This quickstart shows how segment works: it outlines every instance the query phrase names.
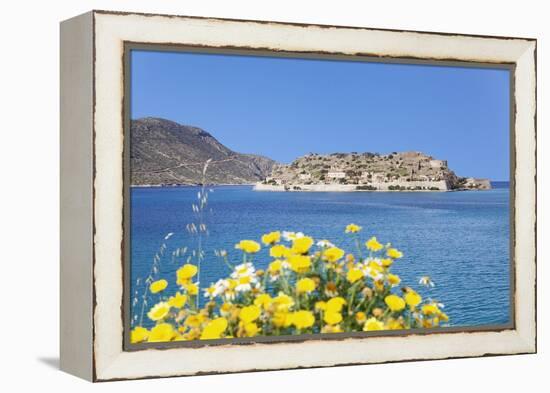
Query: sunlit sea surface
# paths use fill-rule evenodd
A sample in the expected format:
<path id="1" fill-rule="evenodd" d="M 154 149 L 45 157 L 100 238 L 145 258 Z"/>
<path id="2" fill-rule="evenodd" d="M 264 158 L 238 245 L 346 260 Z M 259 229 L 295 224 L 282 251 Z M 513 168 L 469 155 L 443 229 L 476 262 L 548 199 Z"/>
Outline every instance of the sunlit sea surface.
<path id="1" fill-rule="evenodd" d="M 347 193 L 279 192 L 256 192 L 249 186 L 219 186 L 211 188 L 206 216 L 209 235 L 201 240 L 206 253 L 200 276 L 201 288 L 227 275 L 228 269 L 213 251 L 226 249 L 232 261 L 240 261 L 240 251 L 233 248 L 240 239 L 253 239 L 259 241 L 262 234 L 275 230 L 300 231 L 317 239 L 327 239 L 346 250 L 354 250 L 350 236 L 344 233 L 345 226 L 351 222 L 363 226 L 362 236 L 366 238 L 374 235 L 382 242 L 390 242 L 406 254 L 393 265 L 393 271 L 403 279 L 401 284 L 417 288 L 422 295 L 443 302 L 454 326 L 490 325 L 508 323 L 510 315 L 509 211 L 509 188 L 507 182 L 495 182 L 491 191 L 437 192 L 367 192 Z M 197 237 L 188 233 L 186 224 L 197 221 L 190 206 L 197 201 L 198 187 L 131 188 L 131 294 L 142 291 L 135 281 L 148 275 L 155 255 L 164 241 L 166 246 L 158 278 L 166 278 L 170 284 L 168 290 L 175 290 L 175 271 L 184 262 L 185 257 L 172 259 L 172 251 L 179 247 L 188 247 L 188 253 L 197 246 Z M 257 268 L 264 268 L 271 260 L 265 248 L 254 257 Z M 419 278 L 428 274 L 437 285 L 431 290 L 418 285 Z M 168 233 L 175 233 L 167 240 L 163 240 Z"/>

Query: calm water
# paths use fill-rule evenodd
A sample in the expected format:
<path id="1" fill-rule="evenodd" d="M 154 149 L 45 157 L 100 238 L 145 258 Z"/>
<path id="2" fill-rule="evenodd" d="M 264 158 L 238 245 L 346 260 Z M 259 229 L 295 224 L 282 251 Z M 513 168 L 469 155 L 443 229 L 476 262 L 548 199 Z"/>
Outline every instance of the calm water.
<path id="1" fill-rule="evenodd" d="M 241 239 L 254 239 L 258 241 L 261 234 L 275 230 L 301 231 L 317 239 L 327 239 L 347 250 L 353 249 L 349 236 L 344 235 L 344 227 L 352 222 L 363 226 L 362 236 L 376 235 L 381 242 L 390 242 L 405 253 L 405 257 L 394 264 L 393 271 L 401 276 L 403 284 L 417 288 L 422 295 L 442 301 L 453 325 L 478 325 L 507 323 L 509 319 L 509 191 L 507 183 L 494 183 L 494 189 L 489 191 L 435 193 L 383 193 L 296 193 L 256 192 L 249 186 L 228 186 L 212 187 L 206 221 L 211 234 L 202 241 L 207 252 L 200 279 L 202 288 L 228 274 L 227 268 L 214 254 L 213 250 L 226 249 L 234 261 L 238 261 L 239 253 L 233 245 Z M 198 187 L 170 187 L 166 188 L 131 188 L 131 262 L 132 292 L 138 289 L 134 284 L 137 278 L 148 276 L 154 256 L 168 232 L 175 233 L 166 243 L 168 249 L 162 262 L 160 275 L 174 285 L 176 269 L 183 263 L 182 259 L 172 262 L 171 251 L 178 247 L 196 248 L 197 239 L 186 232 L 185 225 L 195 220 L 190 204 L 196 202 Z M 429 290 L 418 286 L 418 278 L 428 274 L 437 285 Z M 270 261 L 265 249 L 254 259 L 257 267 L 265 267 Z"/>

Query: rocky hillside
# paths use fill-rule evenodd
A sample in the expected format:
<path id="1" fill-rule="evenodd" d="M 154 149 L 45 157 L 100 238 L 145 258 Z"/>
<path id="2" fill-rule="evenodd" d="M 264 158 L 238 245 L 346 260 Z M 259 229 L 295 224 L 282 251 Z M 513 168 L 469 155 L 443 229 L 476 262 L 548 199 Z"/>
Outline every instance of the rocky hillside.
<path id="1" fill-rule="evenodd" d="M 131 161 L 131 185 L 163 185 L 186 184 L 200 184 L 203 180 L 203 168 L 207 160 L 211 159 L 206 174 L 206 184 L 244 184 L 260 181 L 270 174 L 275 162 L 268 158 L 256 155 L 237 153 L 224 146 L 209 133 L 199 128 L 179 124 L 175 122 L 158 118 L 144 118 L 131 121 L 131 145 L 130 149 Z"/>

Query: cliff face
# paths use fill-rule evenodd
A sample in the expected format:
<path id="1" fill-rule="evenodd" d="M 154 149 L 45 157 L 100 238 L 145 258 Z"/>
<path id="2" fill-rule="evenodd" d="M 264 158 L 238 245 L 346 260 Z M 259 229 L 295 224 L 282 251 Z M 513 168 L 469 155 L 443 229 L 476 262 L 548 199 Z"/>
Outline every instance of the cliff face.
<path id="1" fill-rule="evenodd" d="M 348 187 L 354 185 L 356 190 L 436 190 L 445 191 L 455 189 L 490 189 L 490 181 L 477 178 L 475 183 L 468 179 L 459 177 L 447 167 L 447 161 L 439 160 L 420 152 L 395 152 L 390 154 L 383 155 L 371 153 L 335 153 L 328 155 L 311 154 L 297 159 L 289 165 L 275 165 L 271 174 L 262 184 L 269 186 L 283 186 L 287 189 L 307 189 L 322 185 L 340 185 Z"/>
<path id="2" fill-rule="evenodd" d="M 203 182 L 203 169 L 207 160 L 211 159 L 206 172 L 205 183 L 212 184 L 245 184 L 260 181 L 270 174 L 275 161 L 262 156 L 237 153 L 224 146 L 209 133 L 199 128 L 179 124 L 168 120 L 157 118 L 144 118 L 131 121 L 130 161 L 132 185 L 161 185 L 184 184 L 199 184 Z"/>

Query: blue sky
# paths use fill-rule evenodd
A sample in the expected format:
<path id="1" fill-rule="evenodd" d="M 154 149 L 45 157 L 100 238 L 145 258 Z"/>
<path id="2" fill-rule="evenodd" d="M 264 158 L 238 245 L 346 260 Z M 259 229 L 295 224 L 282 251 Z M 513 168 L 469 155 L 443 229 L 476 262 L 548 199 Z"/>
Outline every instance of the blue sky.
<path id="1" fill-rule="evenodd" d="M 223 144 L 237 152 L 261 154 L 281 162 L 288 162 L 307 153 L 364 152 L 421 151 L 440 159 L 447 159 L 450 167 L 460 176 L 486 177 L 495 180 L 508 180 L 509 173 L 509 71 L 500 69 L 491 69 L 374 63 L 167 52 L 134 51 L 131 58 L 131 117 L 135 119 L 148 116 L 166 118 L 182 124 L 198 126 L 209 132 Z"/>

